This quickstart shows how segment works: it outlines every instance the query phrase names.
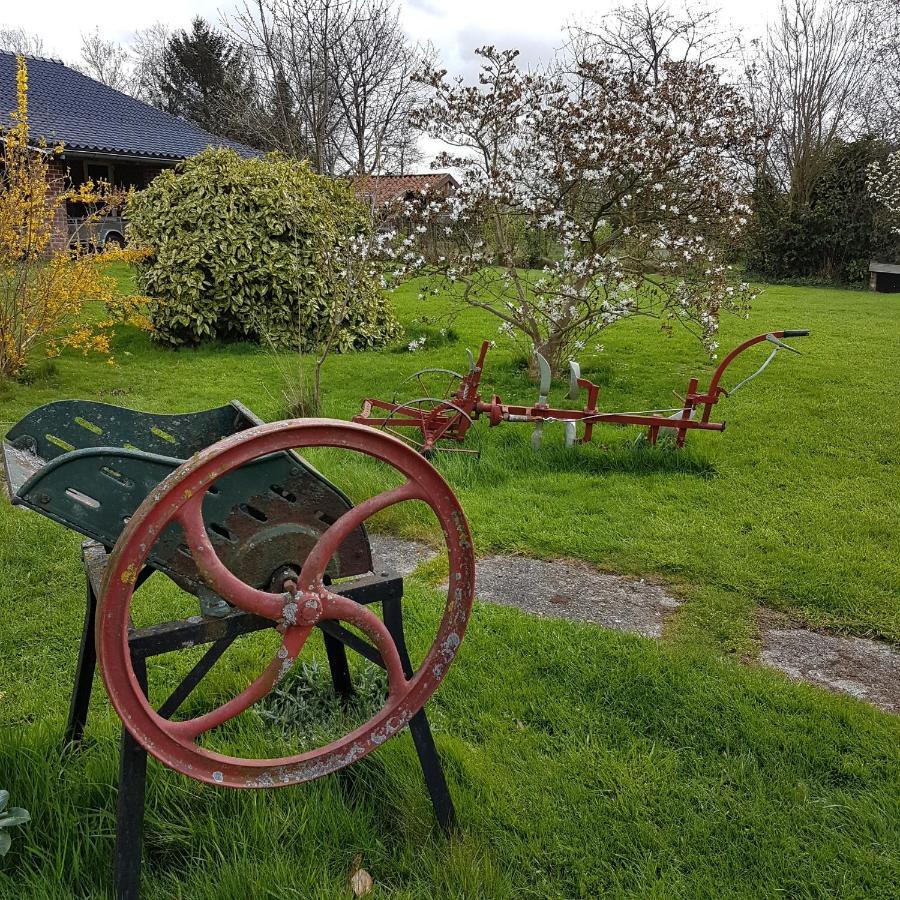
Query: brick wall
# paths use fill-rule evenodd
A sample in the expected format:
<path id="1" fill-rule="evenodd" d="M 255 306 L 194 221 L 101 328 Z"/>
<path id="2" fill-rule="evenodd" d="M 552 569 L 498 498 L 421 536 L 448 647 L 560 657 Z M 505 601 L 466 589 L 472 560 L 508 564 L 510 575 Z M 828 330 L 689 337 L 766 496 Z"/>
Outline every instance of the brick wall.
<path id="1" fill-rule="evenodd" d="M 50 246 L 51 251 L 65 249 L 68 244 L 68 228 L 66 218 L 66 210 L 65 203 L 59 202 L 55 207 L 55 211 Z M 55 200 L 65 191 L 68 172 L 68 166 L 64 161 L 56 158 L 51 158 L 48 162 L 48 179 L 50 183 L 50 195 Z"/>
<path id="2" fill-rule="evenodd" d="M 149 183 L 166 168 L 171 168 L 171 166 L 155 165 L 145 165 L 142 170 L 142 174 L 145 186 Z"/>

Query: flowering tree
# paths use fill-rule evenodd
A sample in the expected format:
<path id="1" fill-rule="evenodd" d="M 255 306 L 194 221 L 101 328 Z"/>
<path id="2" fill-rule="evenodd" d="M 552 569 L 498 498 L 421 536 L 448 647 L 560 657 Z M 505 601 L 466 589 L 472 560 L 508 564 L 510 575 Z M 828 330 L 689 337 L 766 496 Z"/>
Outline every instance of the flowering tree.
<path id="1" fill-rule="evenodd" d="M 873 163 L 869 169 L 868 188 L 871 197 L 886 209 L 892 220 L 892 231 L 900 236 L 900 151 L 896 151 L 888 157 L 883 166 L 877 162 Z"/>
<path id="2" fill-rule="evenodd" d="M 30 141 L 27 102 L 27 71 L 24 59 L 19 56 L 17 72 L 17 109 L 12 113 L 10 126 L 3 131 L 0 176 L 0 378 L 15 376 L 24 368 L 29 351 L 41 346 L 52 355 L 64 347 L 109 354 L 111 329 L 115 323 L 126 319 L 144 327 L 147 323 L 139 311 L 143 298 L 124 298 L 118 294 L 116 282 L 105 270 L 112 258 L 134 258 L 133 251 L 118 250 L 95 254 L 78 249 L 50 251 L 53 226 L 59 207 L 72 198 L 94 210 L 82 229 L 89 230 L 91 219 L 122 200 L 116 192 L 87 183 L 74 190 L 52 183 L 48 158 L 59 154 L 63 148 L 48 149 L 43 143 Z M 90 299 L 105 303 L 108 315 L 97 321 L 86 321 L 81 312 Z"/>
<path id="3" fill-rule="evenodd" d="M 748 217 L 738 172 L 755 146 L 753 125 L 742 101 L 712 70 L 687 63 L 667 63 L 658 84 L 646 83 L 604 61 L 577 61 L 570 72 L 529 73 L 519 70 L 515 52 L 486 47 L 477 51 L 484 61 L 477 87 L 449 80 L 445 72 L 432 69 L 423 75 L 433 96 L 417 113 L 417 124 L 424 132 L 452 148 L 435 161 L 437 167 L 455 167 L 463 174 L 459 191 L 445 199 L 426 194 L 406 202 L 402 214 L 410 229 L 398 248 L 396 273 L 428 275 L 426 291 L 449 285 L 462 303 L 488 311 L 501 320 L 500 332 L 521 338 L 559 368 L 569 356 L 613 323 L 634 315 L 656 316 L 667 329 L 677 322 L 694 331 L 713 352 L 720 310 L 746 311 L 752 295 L 747 284 L 730 284 L 725 254 Z"/>

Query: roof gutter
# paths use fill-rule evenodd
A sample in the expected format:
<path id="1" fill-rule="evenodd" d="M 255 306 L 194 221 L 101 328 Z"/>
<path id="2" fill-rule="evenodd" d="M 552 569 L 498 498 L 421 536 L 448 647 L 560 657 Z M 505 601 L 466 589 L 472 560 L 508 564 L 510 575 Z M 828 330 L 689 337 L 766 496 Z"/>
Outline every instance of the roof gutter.
<path id="1" fill-rule="evenodd" d="M 96 158 L 108 160 L 112 162 L 145 162 L 173 166 L 183 161 L 187 157 L 168 157 L 119 153 L 103 151 L 96 151 L 68 149 L 64 145 L 62 152 L 57 155 L 59 159 L 73 158 Z M 30 144 L 30 149 L 45 156 L 57 156 L 56 145 L 48 145 Z M 6 138 L 5 134 L 0 133 L 0 144 L 6 144 Z"/>
<path id="2" fill-rule="evenodd" d="M 112 152 L 68 149 L 64 147 L 63 151 L 59 157 L 63 159 L 70 158 L 87 158 L 108 160 L 112 162 L 141 162 L 172 166 L 184 160 L 186 157 L 169 157 L 119 153 Z"/>

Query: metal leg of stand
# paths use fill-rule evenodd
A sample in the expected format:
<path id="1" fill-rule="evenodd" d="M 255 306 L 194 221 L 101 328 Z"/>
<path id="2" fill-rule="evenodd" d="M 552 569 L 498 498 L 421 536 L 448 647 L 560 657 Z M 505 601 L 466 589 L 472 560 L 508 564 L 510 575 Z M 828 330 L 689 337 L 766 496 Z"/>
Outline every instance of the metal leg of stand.
<path id="1" fill-rule="evenodd" d="M 86 610 L 75 675 L 75 679 L 64 737 L 64 746 L 81 743 L 87 718 L 96 663 L 95 626 L 96 621 L 97 599 L 89 578 L 86 578 Z"/>
<path id="2" fill-rule="evenodd" d="M 140 893 L 140 882 L 147 758 L 146 751 L 123 726 L 120 747 L 120 769 L 117 810 L 117 832 L 114 863 L 114 889 L 116 900 L 138 900 Z M 143 657 L 133 656 L 132 662 L 137 680 L 146 695 L 147 689 L 146 663 Z"/>
<path id="3" fill-rule="evenodd" d="M 455 811 L 424 707 L 411 720 L 409 726 L 438 823 L 444 831 L 450 831 L 455 822 Z M 396 645 L 406 678 L 412 677 L 413 671 L 405 641 L 400 598 L 393 598 L 383 602 L 382 607 L 384 622 Z"/>
<path id="4" fill-rule="evenodd" d="M 339 640 L 330 634 L 322 632 L 323 639 L 333 683 L 336 693 L 344 700 L 348 700 L 354 692 L 348 662 L 345 645 Z"/>

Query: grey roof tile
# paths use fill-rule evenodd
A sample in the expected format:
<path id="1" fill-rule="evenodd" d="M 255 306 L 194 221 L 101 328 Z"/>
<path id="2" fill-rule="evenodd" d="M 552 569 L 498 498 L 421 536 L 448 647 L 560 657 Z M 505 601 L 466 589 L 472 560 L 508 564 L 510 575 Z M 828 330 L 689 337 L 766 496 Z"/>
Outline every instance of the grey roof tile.
<path id="1" fill-rule="evenodd" d="M 213 135 L 187 122 L 111 88 L 55 60 L 39 57 L 27 57 L 28 77 L 29 120 L 32 138 L 43 138 L 51 145 L 60 142 L 70 151 L 110 153 L 164 160 L 184 159 L 212 146 L 231 147 L 244 156 L 260 155 L 258 151 L 237 142 Z M 16 56 L 0 50 L 0 129 L 6 128 L 16 104 Z"/>

